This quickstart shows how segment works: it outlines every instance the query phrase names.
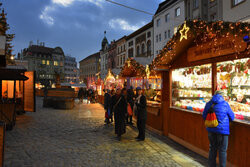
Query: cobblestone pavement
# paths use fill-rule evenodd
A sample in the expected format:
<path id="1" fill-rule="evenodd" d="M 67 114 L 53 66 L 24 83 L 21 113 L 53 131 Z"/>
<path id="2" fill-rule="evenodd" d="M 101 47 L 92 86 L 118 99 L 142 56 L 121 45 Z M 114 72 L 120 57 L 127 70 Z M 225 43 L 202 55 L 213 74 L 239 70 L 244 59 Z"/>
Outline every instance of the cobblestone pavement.
<path id="1" fill-rule="evenodd" d="M 122 141 L 117 141 L 114 134 L 114 125 L 104 125 L 104 112 L 103 107 L 99 104 L 77 104 L 73 110 L 58 110 L 43 108 L 41 98 L 37 97 L 37 113 L 28 113 L 17 117 L 17 124 L 12 131 L 6 132 L 5 155 L 5 167 L 20 167 L 24 166 L 31 167 L 58 167 L 69 166 L 78 167 L 78 166 L 95 167 L 109 166 L 116 167 L 164 167 L 162 166 L 170 167 L 185 166 L 189 167 L 194 166 L 204 166 L 206 159 L 190 151 L 168 139 L 147 132 L 145 142 L 137 142 L 134 138 L 137 134 L 136 128 L 131 127 L 127 127 L 127 133 L 123 136 Z"/>

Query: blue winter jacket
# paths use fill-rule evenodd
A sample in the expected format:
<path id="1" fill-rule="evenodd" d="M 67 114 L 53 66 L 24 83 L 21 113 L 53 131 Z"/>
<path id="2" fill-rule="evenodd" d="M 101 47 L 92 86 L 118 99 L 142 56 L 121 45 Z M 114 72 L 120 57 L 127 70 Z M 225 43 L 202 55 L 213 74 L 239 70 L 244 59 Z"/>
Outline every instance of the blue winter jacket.
<path id="1" fill-rule="evenodd" d="M 217 94 L 212 97 L 212 98 L 206 105 L 203 114 L 204 121 L 206 119 L 207 113 L 212 104 L 216 104 L 214 106 L 214 111 L 216 115 L 218 122 L 218 126 L 214 128 L 207 128 L 207 131 L 219 134 L 229 135 L 230 133 L 229 125 L 229 121 L 233 121 L 234 119 L 234 114 L 229 105 L 224 99 L 221 95 Z"/>

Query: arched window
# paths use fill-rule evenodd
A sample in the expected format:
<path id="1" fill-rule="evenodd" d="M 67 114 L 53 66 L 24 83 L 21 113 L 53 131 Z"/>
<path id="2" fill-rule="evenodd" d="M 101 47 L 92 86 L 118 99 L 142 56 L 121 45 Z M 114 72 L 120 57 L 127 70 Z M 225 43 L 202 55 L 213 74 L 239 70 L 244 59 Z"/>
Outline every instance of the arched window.
<path id="1" fill-rule="evenodd" d="M 138 44 L 137 49 L 137 56 L 139 56 L 140 52 L 140 46 Z"/>
<path id="2" fill-rule="evenodd" d="M 145 52 L 145 46 L 143 42 L 141 49 L 141 53 L 144 54 Z"/>
<path id="3" fill-rule="evenodd" d="M 149 39 L 147 42 L 147 52 L 151 52 L 151 41 Z"/>

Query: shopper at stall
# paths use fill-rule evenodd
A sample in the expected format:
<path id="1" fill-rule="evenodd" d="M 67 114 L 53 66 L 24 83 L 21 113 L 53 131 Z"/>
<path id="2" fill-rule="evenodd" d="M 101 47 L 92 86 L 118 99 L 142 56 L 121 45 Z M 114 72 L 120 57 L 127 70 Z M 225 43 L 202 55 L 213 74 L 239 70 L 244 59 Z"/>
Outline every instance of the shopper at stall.
<path id="1" fill-rule="evenodd" d="M 147 99 L 149 100 L 153 100 L 153 99 L 156 94 L 154 90 L 154 88 L 153 90 L 151 84 L 149 84 L 149 86 L 145 93 Z"/>
<path id="2" fill-rule="evenodd" d="M 144 141 L 145 139 L 145 126 L 147 117 L 146 106 L 146 98 L 142 93 L 142 91 L 140 87 L 137 87 L 136 90 L 137 90 L 138 96 L 135 100 L 135 104 L 137 109 L 137 126 L 139 133 L 137 137 L 135 138 L 139 141 Z"/>
<path id="3" fill-rule="evenodd" d="M 218 122 L 218 126 L 217 126 L 213 128 L 207 128 L 209 141 L 210 141 L 209 158 L 209 167 L 216 167 L 216 163 L 217 151 L 219 151 L 219 161 L 220 167 L 226 167 L 227 153 L 228 141 L 228 137 L 230 133 L 229 124 L 229 122 L 234 120 L 234 114 L 229 105 L 224 99 L 223 95 L 224 95 L 222 91 L 216 91 L 214 96 L 212 98 L 206 105 L 203 114 L 203 118 L 206 119 L 208 112 L 208 111 L 212 106 Z"/>
<path id="4" fill-rule="evenodd" d="M 119 141 L 121 140 L 121 135 L 125 133 L 126 131 L 125 119 L 125 115 L 127 111 L 127 102 L 125 97 L 126 93 L 126 89 L 123 89 L 117 88 L 117 90 L 115 98 L 114 106 L 113 106 L 115 122 L 115 134 L 116 134 Z"/>
<path id="5" fill-rule="evenodd" d="M 131 109 L 133 109 L 134 101 L 133 99 L 135 95 L 134 94 L 133 88 L 131 85 L 130 89 L 127 90 L 127 101 L 130 106 L 131 106 Z M 133 124 L 132 121 L 132 115 L 128 115 L 127 113 L 126 122 L 126 123 L 132 125 Z"/>

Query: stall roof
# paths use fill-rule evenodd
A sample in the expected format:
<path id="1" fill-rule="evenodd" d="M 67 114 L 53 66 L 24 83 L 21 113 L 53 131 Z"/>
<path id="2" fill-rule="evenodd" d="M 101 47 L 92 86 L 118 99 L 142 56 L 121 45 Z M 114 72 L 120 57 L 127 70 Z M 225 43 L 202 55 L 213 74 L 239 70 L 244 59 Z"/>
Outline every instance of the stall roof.
<path id="1" fill-rule="evenodd" d="M 86 88 L 87 87 L 84 83 L 82 84 L 75 84 L 65 83 L 61 83 L 61 86 L 66 86 L 79 87 Z"/>
<path id="2" fill-rule="evenodd" d="M 145 67 L 146 66 L 144 66 L 139 63 L 134 59 L 132 58 L 128 58 L 121 70 L 120 74 L 118 74 L 122 77 L 142 77 L 146 76 Z"/>
<path id="3" fill-rule="evenodd" d="M 0 69 L 0 80 L 28 80 L 29 78 L 19 73 L 17 73 L 10 71 L 1 71 Z"/>
<path id="4" fill-rule="evenodd" d="M 215 22 L 209 22 L 194 20 L 192 21 L 185 21 L 180 27 L 176 34 L 172 37 L 161 51 L 153 61 L 153 68 L 159 70 L 166 69 L 166 70 L 170 68 L 172 63 L 181 55 L 185 52 L 192 46 L 196 46 L 204 44 L 206 42 L 211 42 L 216 43 L 218 39 L 222 37 L 224 38 L 228 38 L 228 36 L 235 36 L 233 37 L 248 35 L 250 31 L 250 23 L 242 23 L 238 22 L 236 23 L 219 21 Z M 247 50 L 249 56 L 249 44 Z M 243 37 L 242 40 L 243 42 Z"/>

